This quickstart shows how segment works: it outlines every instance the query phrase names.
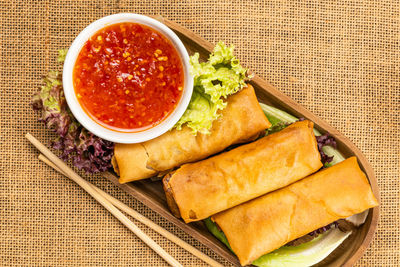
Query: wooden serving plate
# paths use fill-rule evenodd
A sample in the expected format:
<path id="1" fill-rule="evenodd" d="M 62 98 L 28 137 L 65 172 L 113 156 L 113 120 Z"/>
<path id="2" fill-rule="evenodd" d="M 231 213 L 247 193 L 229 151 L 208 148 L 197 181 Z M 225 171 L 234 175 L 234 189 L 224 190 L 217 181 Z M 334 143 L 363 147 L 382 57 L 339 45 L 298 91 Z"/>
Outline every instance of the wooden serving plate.
<path id="1" fill-rule="evenodd" d="M 133 182 L 126 184 L 119 184 L 117 176 L 112 173 L 104 173 L 105 177 L 126 192 L 174 224 L 206 246 L 230 262 L 235 265 L 240 266 L 239 262 L 235 255 L 231 252 L 207 230 L 202 221 L 187 224 L 172 215 L 168 209 L 161 181 L 153 182 L 149 179 Z M 360 150 L 344 136 L 321 119 L 276 89 L 268 82 L 255 75 L 250 83 L 255 89 L 259 101 L 273 106 L 296 116 L 305 118 L 314 122 L 316 128 L 323 133 L 328 132 L 335 138 L 338 145 L 338 150 L 346 157 L 357 156 L 361 169 L 366 173 L 372 188 L 374 194 L 379 202 L 379 189 L 372 168 Z M 316 266 L 351 266 L 362 256 L 372 239 L 377 226 L 379 215 L 379 206 L 370 210 L 366 222 L 352 233 L 350 237 L 327 258 Z M 203 59 L 207 59 L 214 46 L 194 33 L 176 23 L 163 18 L 159 16 L 154 17 L 163 23 L 174 31 L 182 41 L 190 54 L 198 52 Z"/>

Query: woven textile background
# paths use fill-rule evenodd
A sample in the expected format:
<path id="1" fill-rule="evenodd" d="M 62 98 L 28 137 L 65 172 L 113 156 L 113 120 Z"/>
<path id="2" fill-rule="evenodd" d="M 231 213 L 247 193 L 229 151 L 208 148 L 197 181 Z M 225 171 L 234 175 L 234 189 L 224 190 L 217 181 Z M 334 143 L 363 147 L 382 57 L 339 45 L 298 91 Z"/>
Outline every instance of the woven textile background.
<path id="1" fill-rule="evenodd" d="M 400 154 L 399 148 L 400 138 L 400 7 L 398 1 L 365 1 L 361 0 L 327 1 L 257 1 L 253 0 L 227 1 L 122 1 L 57 1 L 2 1 L 0 5 L 0 68 L 1 122 L 0 239 L 0 265 L 87 266 L 112 265 L 147 266 L 162 266 L 167 264 L 76 185 L 38 161 L 38 154 L 23 137 L 26 132 L 30 132 L 46 143 L 53 137 L 36 118 L 29 105 L 31 96 L 41 83 L 41 76 L 50 70 L 59 68 L 55 59 L 57 49 L 68 47 L 76 35 L 89 23 L 101 17 L 118 12 L 131 12 L 145 14 L 159 14 L 181 24 L 214 43 L 220 40 L 235 44 L 238 57 L 256 73 L 272 82 L 276 87 L 324 119 L 347 136 L 363 151 L 375 170 L 381 192 L 381 217 L 378 230 L 371 245 L 356 266 L 400 266 L 400 189 L 399 176 Z M 162 226 L 225 264 L 219 257 L 150 210 L 102 178 L 86 176 L 90 181 L 123 201 Z M 150 236 L 185 266 L 201 266 L 203 263 L 170 242 L 141 226 Z"/>

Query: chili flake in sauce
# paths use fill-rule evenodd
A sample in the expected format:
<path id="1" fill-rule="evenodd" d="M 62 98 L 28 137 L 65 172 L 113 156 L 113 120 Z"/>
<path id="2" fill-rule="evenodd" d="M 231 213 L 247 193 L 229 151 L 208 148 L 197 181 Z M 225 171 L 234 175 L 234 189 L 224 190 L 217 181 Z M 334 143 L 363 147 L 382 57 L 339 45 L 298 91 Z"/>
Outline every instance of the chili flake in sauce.
<path id="1" fill-rule="evenodd" d="M 73 77 L 75 92 L 82 107 L 90 116 L 100 123 L 115 130 L 140 130 L 153 127 L 161 122 L 173 112 L 181 97 L 184 84 L 183 66 L 177 51 L 169 40 L 160 33 L 149 27 L 134 23 L 119 23 L 105 27 L 92 36 L 85 44 L 79 54 L 74 67 Z"/>

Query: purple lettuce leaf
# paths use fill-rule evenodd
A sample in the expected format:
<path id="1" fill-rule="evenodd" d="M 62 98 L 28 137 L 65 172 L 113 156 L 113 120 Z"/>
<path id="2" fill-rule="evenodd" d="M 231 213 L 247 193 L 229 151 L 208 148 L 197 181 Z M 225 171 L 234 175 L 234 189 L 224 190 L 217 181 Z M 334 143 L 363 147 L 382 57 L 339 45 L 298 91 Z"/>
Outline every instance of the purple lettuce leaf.
<path id="1" fill-rule="evenodd" d="M 285 246 L 297 246 L 301 244 L 306 243 L 312 240 L 321 234 L 322 234 L 331 229 L 339 227 L 338 226 L 338 222 L 336 221 L 332 223 L 315 230 L 309 233 L 286 244 Z"/>
<path id="2" fill-rule="evenodd" d="M 325 134 L 320 136 L 316 136 L 317 143 L 319 152 L 321 156 L 321 162 L 323 163 L 324 167 L 329 167 L 330 165 L 329 163 L 333 161 L 333 156 L 329 156 L 323 151 L 323 147 L 326 146 L 331 146 L 336 149 L 337 145 L 335 139 L 328 133 Z M 273 133 L 278 132 L 290 125 L 291 123 L 278 122 L 270 127 L 270 128 L 266 130 L 266 135 L 272 134 Z M 302 118 L 299 118 L 298 121 L 303 121 L 306 119 Z"/>
<path id="3" fill-rule="evenodd" d="M 334 148 L 338 147 L 337 146 L 336 140 L 328 133 L 324 133 L 326 134 L 320 136 L 316 136 L 317 143 L 319 152 L 321 156 L 321 161 L 324 165 L 324 167 L 328 167 L 330 166 L 329 163 L 332 162 L 333 158 L 333 156 L 329 156 L 323 151 L 323 147 L 326 146 L 331 146 Z M 303 121 L 306 119 L 304 118 L 299 118 L 299 121 Z"/>
<path id="4" fill-rule="evenodd" d="M 329 156 L 323 151 L 323 147 L 326 146 L 331 146 L 334 148 L 338 147 L 337 146 L 336 141 L 329 133 L 325 133 L 325 134 L 320 136 L 316 136 L 317 143 L 318 145 L 318 149 L 320 153 L 321 157 L 321 161 L 324 165 L 325 167 L 330 165 L 328 164 L 333 161 L 333 156 Z"/>
<path id="5" fill-rule="evenodd" d="M 32 102 L 32 107 L 39 115 L 39 121 L 43 122 L 47 128 L 55 132 L 58 137 L 50 143 L 52 148 L 61 152 L 60 158 L 66 161 L 71 159 L 74 166 L 89 173 L 105 172 L 112 167 L 111 160 L 113 153 L 114 143 L 102 139 L 94 135 L 81 126 L 72 115 L 67 105 L 63 91 L 61 73 L 52 71 L 43 79 L 44 85 L 33 95 Z M 66 54 L 63 50 L 59 55 Z"/>

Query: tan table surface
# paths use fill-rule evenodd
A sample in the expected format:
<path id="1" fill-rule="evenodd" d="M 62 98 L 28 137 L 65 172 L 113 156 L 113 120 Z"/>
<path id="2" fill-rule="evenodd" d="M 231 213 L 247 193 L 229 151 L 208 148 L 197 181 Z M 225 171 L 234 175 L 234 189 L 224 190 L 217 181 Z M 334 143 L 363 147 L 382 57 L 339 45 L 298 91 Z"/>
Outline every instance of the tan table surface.
<path id="1" fill-rule="evenodd" d="M 60 266 L 96 266 L 103 265 L 162 266 L 167 264 L 132 234 L 80 188 L 37 160 L 38 153 L 22 136 L 29 131 L 45 143 L 54 136 L 39 123 L 29 104 L 32 95 L 41 83 L 41 76 L 58 67 L 55 59 L 57 49 L 68 47 L 75 36 L 89 23 L 103 16 L 120 12 L 130 12 L 153 15 L 158 14 L 180 23 L 213 43 L 222 40 L 236 45 L 238 57 L 256 73 L 272 82 L 276 87 L 327 121 L 346 135 L 363 151 L 375 170 L 381 192 L 381 217 L 377 233 L 366 253 L 358 262 L 356 266 L 400 266 L 400 213 L 399 152 L 400 108 L 400 9 L 398 1 L 250 1 L 123 1 L 57 1 L 2 1 L 0 3 L 0 67 L 1 123 L 0 242 L 0 265 Z M 159 224 L 224 263 L 219 257 L 150 210 L 98 176 L 86 176 L 89 180 Z M 203 263 L 165 239 L 141 226 L 163 247 L 185 266 L 199 266 Z"/>

